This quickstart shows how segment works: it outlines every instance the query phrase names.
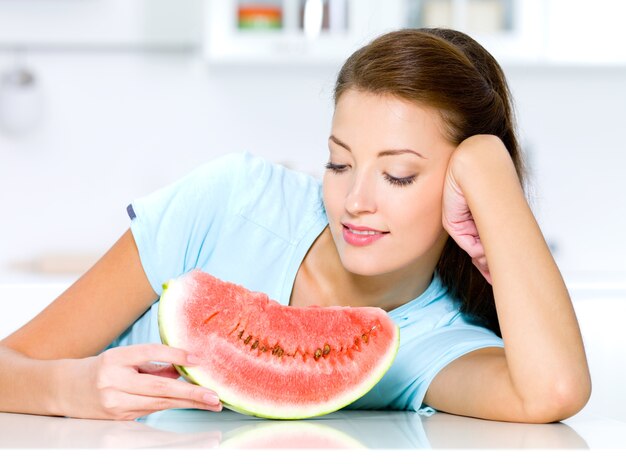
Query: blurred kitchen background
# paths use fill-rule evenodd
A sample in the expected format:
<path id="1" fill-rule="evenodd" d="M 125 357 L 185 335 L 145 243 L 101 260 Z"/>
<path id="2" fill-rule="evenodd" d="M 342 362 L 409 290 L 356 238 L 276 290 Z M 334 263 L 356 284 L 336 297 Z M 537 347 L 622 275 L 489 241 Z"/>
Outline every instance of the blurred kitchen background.
<path id="1" fill-rule="evenodd" d="M 133 200 L 179 178 L 203 162 L 232 151 L 246 150 L 317 176 L 322 175 L 332 111 L 332 87 L 340 64 L 354 50 L 382 32 L 403 27 L 446 26 L 464 30 L 478 39 L 502 62 L 516 101 L 520 132 L 531 172 L 528 197 L 567 281 L 626 287 L 626 195 L 623 182 L 626 165 L 626 2 L 619 0 L 54 0 L 0 0 L 0 283 L 64 281 L 75 278 L 98 258 L 130 224 L 124 208 Z"/>

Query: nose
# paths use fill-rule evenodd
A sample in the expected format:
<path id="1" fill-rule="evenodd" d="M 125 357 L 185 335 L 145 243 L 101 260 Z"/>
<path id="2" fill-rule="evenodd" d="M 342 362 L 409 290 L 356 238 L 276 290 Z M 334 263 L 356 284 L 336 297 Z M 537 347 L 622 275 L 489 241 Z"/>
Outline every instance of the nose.
<path id="1" fill-rule="evenodd" d="M 375 190 L 375 184 L 364 175 L 360 176 L 356 175 L 345 199 L 345 208 L 348 213 L 352 215 L 356 215 L 364 213 L 372 213 L 376 211 Z"/>

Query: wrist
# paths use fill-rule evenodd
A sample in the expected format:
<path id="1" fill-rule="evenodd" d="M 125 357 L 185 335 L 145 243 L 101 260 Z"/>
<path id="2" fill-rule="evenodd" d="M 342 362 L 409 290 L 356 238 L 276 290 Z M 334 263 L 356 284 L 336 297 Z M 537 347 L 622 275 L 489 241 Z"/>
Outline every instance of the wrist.
<path id="1" fill-rule="evenodd" d="M 73 416 L 72 412 L 78 397 L 77 392 L 74 391 L 77 380 L 81 378 L 78 365 L 81 360 L 75 359 L 59 359 L 49 361 L 50 373 L 49 377 L 50 381 L 49 386 L 46 391 L 44 407 L 49 415 L 60 416 Z"/>
<path id="2" fill-rule="evenodd" d="M 465 140 L 454 150 L 450 163 L 450 169 L 453 177 L 464 193 L 471 207 L 472 197 L 483 194 L 488 195 L 492 194 L 494 189 L 500 189 L 504 187 L 520 186 L 519 178 L 509 152 L 500 138 L 494 135 L 478 134 Z"/>

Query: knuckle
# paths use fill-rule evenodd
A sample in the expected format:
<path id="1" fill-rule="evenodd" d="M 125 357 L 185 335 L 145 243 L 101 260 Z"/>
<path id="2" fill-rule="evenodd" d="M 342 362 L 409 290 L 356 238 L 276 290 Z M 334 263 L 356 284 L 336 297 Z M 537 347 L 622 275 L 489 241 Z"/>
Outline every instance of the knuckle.
<path id="1" fill-rule="evenodd" d="M 110 365 L 114 363 L 115 354 L 113 350 L 109 349 L 100 354 L 100 363 L 105 366 L 106 366 Z"/>
<path id="2" fill-rule="evenodd" d="M 163 345 L 154 343 L 149 344 L 135 345 L 137 357 L 138 356 L 148 361 L 161 361 L 161 358 L 167 358 L 172 356 L 168 346 Z"/>
<path id="3" fill-rule="evenodd" d="M 93 382 L 94 380 L 96 390 L 101 391 L 113 387 L 114 383 L 115 375 L 115 370 L 112 365 L 101 364 L 96 367 L 93 377 Z"/>
<path id="4" fill-rule="evenodd" d="M 141 345 L 140 345 L 143 350 L 144 353 L 149 354 L 155 354 L 163 352 L 167 347 L 161 344 L 155 343 L 149 343 Z"/>
<path id="5" fill-rule="evenodd" d="M 95 386 L 98 391 L 104 391 L 108 388 L 110 387 L 110 382 L 108 377 L 104 371 L 100 370 L 96 373 L 95 380 Z"/>
<path id="6" fill-rule="evenodd" d="M 201 390 L 191 389 L 186 392 L 186 399 L 196 402 L 200 403 L 204 403 L 204 399 L 203 398 L 205 394 L 205 391 Z"/>
<path id="7" fill-rule="evenodd" d="M 178 360 L 186 360 L 187 354 L 185 350 L 167 345 L 159 345 L 159 348 L 165 352 L 168 352 Z"/>
<path id="8" fill-rule="evenodd" d="M 153 387 L 154 392 L 160 395 L 165 396 L 170 390 L 169 383 L 164 379 L 159 378 L 154 380 Z"/>
<path id="9" fill-rule="evenodd" d="M 119 405 L 119 400 L 115 392 L 108 389 L 106 389 L 101 392 L 100 397 L 100 402 L 103 408 L 111 413 L 115 413 Z"/>
<path id="10" fill-rule="evenodd" d="M 158 344 L 141 344 L 139 345 L 135 345 L 134 347 L 138 355 L 139 355 L 144 358 L 148 358 L 153 357 L 156 353 Z"/>
<path id="11" fill-rule="evenodd" d="M 156 398 L 154 402 L 154 408 L 157 410 L 162 410 L 169 409 L 173 407 L 172 401 L 166 398 Z"/>

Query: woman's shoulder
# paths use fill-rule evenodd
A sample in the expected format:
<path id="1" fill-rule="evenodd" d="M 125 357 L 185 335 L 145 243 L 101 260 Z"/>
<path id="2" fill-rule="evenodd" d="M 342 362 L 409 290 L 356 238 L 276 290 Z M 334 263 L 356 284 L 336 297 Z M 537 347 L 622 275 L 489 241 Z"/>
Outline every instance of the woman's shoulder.
<path id="1" fill-rule="evenodd" d="M 255 155 L 247 151 L 226 154 L 215 158 L 201 165 L 188 175 L 186 180 L 192 182 L 197 181 L 204 184 L 209 178 L 228 178 L 232 186 L 236 188 L 236 193 L 254 198 L 271 195 L 285 195 L 294 196 L 299 199 L 308 196 L 319 196 L 321 184 L 320 180 L 310 175 L 290 168 L 286 166 L 263 157 Z"/>
<path id="2" fill-rule="evenodd" d="M 320 180 L 308 174 L 294 170 L 283 165 L 249 153 L 238 154 L 238 178 L 233 189 L 237 200 L 233 205 L 233 212 L 246 220 L 266 229 L 290 242 L 299 240 L 300 235 L 306 231 L 313 223 L 326 220 L 322 199 Z"/>
<path id="3" fill-rule="evenodd" d="M 258 197 L 262 193 L 266 195 L 274 194 L 302 199 L 308 196 L 317 197 L 320 191 L 321 182 L 311 175 L 298 171 L 280 163 L 274 162 L 260 156 L 254 155 L 249 152 L 245 152 L 227 157 L 239 163 L 241 181 L 247 189 L 253 192 L 253 196 Z"/>
<path id="4" fill-rule="evenodd" d="M 444 285 L 439 276 L 435 273 L 431 283 L 424 293 L 405 305 L 389 313 L 401 327 L 405 327 L 407 334 L 414 336 L 427 334 L 431 336 L 437 333 L 454 332 L 458 330 L 465 331 L 476 331 L 482 333 L 490 331 L 466 316 L 461 311 L 461 303 L 455 299 Z"/>
<path id="5" fill-rule="evenodd" d="M 320 181 L 314 177 L 244 151 L 231 153 L 214 158 L 199 166 L 178 180 L 132 203 L 131 217 L 139 216 L 146 218 L 151 213 L 158 216 L 158 224 L 162 225 L 161 215 L 170 210 L 174 227 L 178 227 L 181 221 L 187 221 L 193 230 L 203 230 L 203 223 L 206 227 L 234 220 L 243 220 L 261 227 L 269 232 L 294 244 L 315 224 L 326 221 L 325 210 L 323 206 Z"/>
<path id="6" fill-rule="evenodd" d="M 200 193 L 204 190 L 209 190 L 221 185 L 231 191 L 231 195 L 241 199 L 240 203 L 244 204 L 249 201 L 265 198 L 274 202 L 278 200 L 293 203 L 310 199 L 315 202 L 321 195 L 321 184 L 320 180 L 308 174 L 294 170 L 260 156 L 254 155 L 247 151 L 234 152 L 216 157 L 200 165 L 173 184 L 177 186 L 183 187 L 188 191 L 196 191 Z"/>

